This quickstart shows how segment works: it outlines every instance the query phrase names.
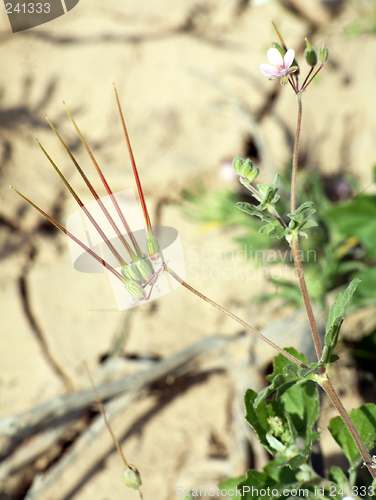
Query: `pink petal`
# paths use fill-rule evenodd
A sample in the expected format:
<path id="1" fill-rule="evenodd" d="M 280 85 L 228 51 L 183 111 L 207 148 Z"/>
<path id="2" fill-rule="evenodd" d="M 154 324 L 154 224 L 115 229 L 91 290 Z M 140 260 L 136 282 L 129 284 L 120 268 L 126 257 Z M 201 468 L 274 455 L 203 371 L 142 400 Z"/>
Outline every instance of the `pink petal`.
<path id="1" fill-rule="evenodd" d="M 289 71 L 289 70 L 287 67 L 286 69 L 280 70 L 279 75 L 281 77 L 285 76 Z"/>
<path id="2" fill-rule="evenodd" d="M 283 60 L 281 55 L 276 48 L 270 48 L 267 52 L 267 56 L 269 61 L 274 67 L 277 66 L 283 66 Z"/>
<path id="3" fill-rule="evenodd" d="M 273 66 L 269 64 L 260 64 L 257 69 L 261 73 L 265 76 L 269 78 L 278 78 L 280 73 L 280 71 L 278 70 Z"/>
<path id="4" fill-rule="evenodd" d="M 291 49 L 289 49 L 286 53 L 284 57 L 284 66 L 287 70 L 290 67 L 295 57 L 295 51 Z"/>

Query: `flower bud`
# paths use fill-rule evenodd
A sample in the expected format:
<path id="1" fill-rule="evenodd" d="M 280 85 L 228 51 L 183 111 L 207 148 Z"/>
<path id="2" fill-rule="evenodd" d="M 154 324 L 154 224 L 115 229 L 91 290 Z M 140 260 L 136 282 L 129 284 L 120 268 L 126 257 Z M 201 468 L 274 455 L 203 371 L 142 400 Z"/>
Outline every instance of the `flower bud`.
<path id="1" fill-rule="evenodd" d="M 317 63 L 317 56 L 315 51 L 311 46 L 307 38 L 305 38 L 306 44 L 307 46 L 304 52 L 304 55 L 307 62 L 310 66 L 314 67 Z"/>
<path id="2" fill-rule="evenodd" d="M 139 283 L 138 281 L 130 280 L 125 284 L 125 287 L 129 294 L 133 297 L 140 300 L 144 299 L 146 297 L 146 293 L 145 291 Z"/>
<path id="3" fill-rule="evenodd" d="M 247 159 L 243 164 L 240 170 L 240 175 L 243 177 L 249 177 L 247 176 L 251 173 L 253 166 L 253 164 L 251 160 L 249 159 Z"/>
<path id="4" fill-rule="evenodd" d="M 138 282 L 142 281 L 142 277 L 139 271 L 135 265 L 134 263 L 129 263 L 131 264 L 127 264 L 123 269 L 122 267 L 121 274 L 128 280 L 133 280 Z"/>
<path id="5" fill-rule="evenodd" d="M 323 65 L 324 64 L 327 62 L 328 58 L 328 53 L 329 55 L 328 49 L 326 46 L 326 44 L 324 44 L 319 48 L 318 55 L 319 63 Z"/>
<path id="6" fill-rule="evenodd" d="M 240 174 L 240 171 L 243 164 L 243 159 L 239 157 L 236 157 L 233 161 L 233 168 L 236 174 Z"/>
<path id="7" fill-rule="evenodd" d="M 141 478 L 141 477 L 138 470 L 134 467 L 130 466 L 122 472 L 122 476 L 123 480 L 126 485 L 127 486 L 134 490 L 139 490 L 140 487 L 142 483 Z"/>
<path id="8" fill-rule="evenodd" d="M 247 177 L 247 178 L 251 183 L 257 177 L 259 173 L 259 169 L 257 168 L 252 168 L 251 172 L 250 173 Z"/>

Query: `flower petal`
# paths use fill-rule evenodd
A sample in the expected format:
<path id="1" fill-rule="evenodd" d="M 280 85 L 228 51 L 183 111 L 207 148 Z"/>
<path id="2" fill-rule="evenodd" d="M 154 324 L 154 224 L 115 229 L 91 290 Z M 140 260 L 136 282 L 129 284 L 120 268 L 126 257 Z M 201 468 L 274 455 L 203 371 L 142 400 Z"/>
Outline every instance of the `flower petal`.
<path id="1" fill-rule="evenodd" d="M 277 66 L 283 66 L 283 60 L 281 55 L 276 48 L 270 48 L 267 52 L 267 56 L 269 61 L 274 67 Z"/>
<path id="2" fill-rule="evenodd" d="M 269 64 L 260 64 L 257 69 L 261 73 L 265 76 L 269 78 L 278 78 L 280 72 L 273 66 Z"/>
<path id="3" fill-rule="evenodd" d="M 287 70 L 290 67 L 295 57 L 295 52 L 293 49 L 289 49 L 286 53 L 284 57 L 284 66 Z"/>
<path id="4" fill-rule="evenodd" d="M 289 69 L 282 69 L 284 70 L 280 70 L 279 75 L 281 77 L 282 77 L 289 73 Z"/>

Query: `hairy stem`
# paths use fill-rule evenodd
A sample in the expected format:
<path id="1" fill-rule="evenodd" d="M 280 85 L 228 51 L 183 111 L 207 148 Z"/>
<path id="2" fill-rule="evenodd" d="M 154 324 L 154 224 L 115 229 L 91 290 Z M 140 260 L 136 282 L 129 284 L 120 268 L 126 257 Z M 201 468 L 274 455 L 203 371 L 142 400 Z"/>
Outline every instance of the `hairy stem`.
<path id="1" fill-rule="evenodd" d="M 294 261 L 298 274 L 299 283 L 303 299 L 309 322 L 315 347 L 318 359 L 319 360 L 322 355 L 322 350 L 319 336 L 312 308 L 307 289 L 302 265 L 299 252 L 298 237 L 294 237 L 290 244 Z M 297 95 L 298 111 L 297 123 L 293 156 L 291 191 L 291 213 L 295 214 L 295 201 L 296 179 L 298 160 L 299 145 L 302 117 L 302 100 L 301 95 Z"/>
<path id="2" fill-rule="evenodd" d="M 240 178 L 240 181 L 244 187 L 250 191 L 253 195 L 256 200 L 260 201 L 260 198 L 262 198 L 262 195 L 253 186 L 249 180 L 244 178 Z M 271 213 L 283 228 L 286 229 L 286 225 L 281 217 L 278 213 L 274 208 L 271 212 Z"/>
<path id="3" fill-rule="evenodd" d="M 251 332 L 276 350 L 281 354 L 294 363 L 302 368 L 308 368 L 305 364 L 300 361 L 267 338 L 251 326 L 229 311 L 225 308 L 210 299 L 188 284 L 183 280 L 170 268 L 166 266 L 165 268 L 168 273 L 177 281 L 188 290 L 230 317 L 241 325 L 246 329 Z"/>
<path id="4" fill-rule="evenodd" d="M 350 417 L 339 398 L 330 380 L 326 376 L 323 381 L 320 382 L 321 387 L 323 388 L 337 410 L 344 422 L 354 440 L 357 447 L 372 477 L 376 479 L 376 470 L 372 468 L 371 463 L 371 457 L 355 426 Z"/>
<path id="5" fill-rule="evenodd" d="M 291 213 L 294 214 L 295 212 L 295 199 L 296 181 L 296 177 L 298 161 L 298 157 L 300 134 L 301 129 L 302 113 L 302 100 L 301 95 L 297 94 L 298 110 L 297 125 L 296 130 L 295 141 L 293 155 L 292 173 L 291 190 Z"/>
<path id="6" fill-rule="evenodd" d="M 300 257 L 299 250 L 298 241 L 297 237 L 292 239 L 290 246 L 292 251 L 295 267 L 297 270 L 299 282 L 300 287 L 305 307 L 309 322 L 317 356 L 318 360 L 320 360 L 322 356 L 322 350 L 319 336 L 313 312 L 312 307 L 308 293 L 304 275 L 302 263 Z"/>

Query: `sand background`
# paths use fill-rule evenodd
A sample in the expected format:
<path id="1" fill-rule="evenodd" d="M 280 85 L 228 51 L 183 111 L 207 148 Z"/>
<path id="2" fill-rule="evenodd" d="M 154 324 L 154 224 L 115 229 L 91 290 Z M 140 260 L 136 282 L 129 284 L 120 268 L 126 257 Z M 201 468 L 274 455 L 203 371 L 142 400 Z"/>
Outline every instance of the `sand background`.
<path id="1" fill-rule="evenodd" d="M 91 201 L 84 185 L 44 119 L 43 112 L 53 121 L 91 178 L 96 174 L 61 104 L 66 101 L 114 191 L 135 187 L 111 83 L 117 85 L 152 220 L 178 229 L 186 259 L 188 282 L 260 329 L 294 312 L 279 305 L 256 307 L 249 299 L 270 288 L 264 280 L 223 279 L 223 271 L 230 263 L 213 261 L 214 252 L 236 249 L 230 235 L 217 229 L 204 230 L 184 215 L 179 205 L 182 191 L 198 180 L 214 191 L 231 182 L 220 175 L 223 162 L 244 153 L 249 136 L 256 137 L 261 149 L 261 181 L 270 182 L 275 172 L 289 160 L 296 117 L 295 98 L 290 88 L 266 80 L 255 68 L 266 59 L 268 44 L 276 38 L 269 21 L 273 17 L 290 48 L 295 48 L 305 73 L 302 55 L 305 35 L 316 48 L 325 41 L 330 50 L 330 61 L 304 97 L 302 148 L 308 155 L 306 162 L 326 174 L 345 172 L 355 175 L 362 187 L 372 190 L 372 167 L 376 159 L 375 38 L 371 33 L 350 38 L 345 31 L 359 17 L 366 28 L 370 13 L 368 2 L 271 1 L 260 4 L 231 0 L 170 2 L 166 0 L 127 2 L 83 0 L 68 14 L 39 27 L 12 35 L 4 8 L 0 8 L 0 136 L 1 155 L 0 186 L 0 417 L 24 411 L 74 387 L 75 391 L 89 386 L 81 361 L 86 360 L 94 374 L 127 313 L 118 312 L 107 276 L 77 273 L 73 268 L 65 236 L 49 228 L 40 215 L 8 188 L 11 184 L 63 223 L 77 207 L 35 143 L 37 136 L 85 201 Z M 122 441 L 125 454 L 142 472 L 145 499 L 176 499 L 175 487 L 215 487 L 222 478 L 242 474 L 251 463 L 259 468 L 267 459 L 257 447 L 249 450 L 247 429 L 242 420 L 242 389 L 260 387 L 264 367 L 274 355 L 270 349 L 258 348 L 257 367 L 248 354 L 251 340 L 247 339 L 204 359 L 199 376 L 176 383 L 176 377 L 147 392 L 112 423 Z M 123 354 L 139 357 L 166 357 L 211 334 L 234 335 L 242 328 L 181 287 L 155 302 L 138 307 L 133 314 L 131 329 Z M 137 494 L 124 489 L 120 475 L 121 463 L 106 432 L 93 441 L 39 500 L 137 498 Z M 36 472 L 45 470 L 55 458 L 42 453 L 38 461 L 21 469 L 4 483 L 0 498 L 4 500 L 23 498 Z M 351 371 L 340 379 L 347 392 L 349 409 L 361 402 L 354 386 L 356 375 Z M 219 279 L 210 279 L 202 272 L 192 274 L 193 253 L 210 269 L 218 269 Z M 125 360 L 120 373 L 140 369 Z M 286 331 L 283 346 L 293 342 Z M 256 118 L 264 107 L 269 107 L 261 120 Z M 99 193 L 106 194 L 96 179 Z M 56 446 L 58 457 L 65 451 Z"/>

